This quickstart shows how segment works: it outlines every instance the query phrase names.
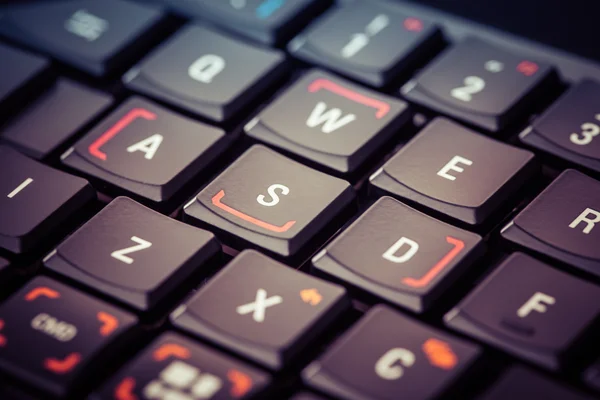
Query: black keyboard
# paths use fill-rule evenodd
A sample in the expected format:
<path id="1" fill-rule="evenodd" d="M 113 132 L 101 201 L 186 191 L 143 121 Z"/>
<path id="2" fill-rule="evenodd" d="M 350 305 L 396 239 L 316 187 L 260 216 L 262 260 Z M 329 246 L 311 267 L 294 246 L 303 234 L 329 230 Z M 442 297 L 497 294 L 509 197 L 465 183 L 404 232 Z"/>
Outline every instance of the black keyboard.
<path id="1" fill-rule="evenodd" d="M 592 399 L 600 394 L 600 172 L 600 64 L 421 6 L 392 1 L 260 0 L 72 0 L 9 5 L 0 7 L 0 399 L 179 400 L 239 399 L 312 400 L 544 399 L 548 400 Z"/>

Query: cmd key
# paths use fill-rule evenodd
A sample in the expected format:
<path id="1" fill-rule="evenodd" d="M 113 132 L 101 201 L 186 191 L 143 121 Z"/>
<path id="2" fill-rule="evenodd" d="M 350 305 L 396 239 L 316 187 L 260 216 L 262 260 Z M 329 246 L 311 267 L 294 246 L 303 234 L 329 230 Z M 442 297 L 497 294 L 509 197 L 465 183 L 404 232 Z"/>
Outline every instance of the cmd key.
<path id="1" fill-rule="evenodd" d="M 119 356 L 114 351 L 132 336 L 137 321 L 135 317 L 112 306 L 94 299 L 65 285 L 45 277 L 37 277 L 22 288 L 0 306 L 0 368 L 4 373 L 24 381 L 35 388 L 49 392 L 55 396 L 63 396 L 72 390 L 76 390 L 97 371 L 109 357 Z M 106 352 L 112 346 L 113 352 Z"/>
<path id="2" fill-rule="evenodd" d="M 108 296 L 113 297 L 138 309 L 146 311 L 154 306 L 170 294 L 196 270 L 214 257 L 219 252 L 220 247 L 214 236 L 210 233 L 182 223 L 147 208 L 126 197 L 119 197 L 113 201 L 66 240 L 44 260 L 46 267 Z"/>
<path id="3" fill-rule="evenodd" d="M 0 247 L 15 253 L 29 252 L 56 229 L 96 197 L 95 191 L 85 180 L 51 168 L 30 159 L 15 150 L 4 145 L 0 145 L 0 202 Z"/>
<path id="4" fill-rule="evenodd" d="M 0 34 L 19 42 L 96 76 L 102 76 L 110 73 L 128 63 L 141 49 L 145 48 L 150 33 L 156 34 L 152 31 L 164 17 L 158 9 L 137 3 L 121 0 L 76 0 L 74 1 L 46 2 L 15 6 L 5 6 L 0 17 Z"/>
<path id="5" fill-rule="evenodd" d="M 409 100 L 461 120 L 491 131 L 500 131 L 507 125 L 524 116 L 531 106 L 540 96 L 546 88 L 557 81 L 557 74 L 551 66 L 531 59 L 526 55 L 516 54 L 476 38 L 468 36 L 465 40 L 447 49 L 414 78 L 402 87 L 401 94 Z"/>
<path id="6" fill-rule="evenodd" d="M 546 256 L 558 260 L 594 275 L 600 276 L 600 209 L 600 182 L 574 170 L 566 170 L 561 175 L 509 223 L 504 227 L 501 233 L 504 238 L 520 246 Z"/>

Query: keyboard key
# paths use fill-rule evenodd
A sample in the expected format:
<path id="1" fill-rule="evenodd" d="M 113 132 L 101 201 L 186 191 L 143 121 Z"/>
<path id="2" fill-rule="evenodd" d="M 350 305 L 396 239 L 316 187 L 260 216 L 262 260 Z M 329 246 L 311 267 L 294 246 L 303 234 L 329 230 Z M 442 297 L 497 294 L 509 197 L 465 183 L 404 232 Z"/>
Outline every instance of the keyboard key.
<path id="1" fill-rule="evenodd" d="M 128 198 L 121 197 L 114 200 L 98 214 L 60 245 L 45 261 L 46 267 L 141 310 L 149 310 L 171 293 L 196 270 L 220 251 L 220 246 L 211 233 L 184 224 L 149 209 Z"/>
<path id="2" fill-rule="evenodd" d="M 303 372 L 303 380 L 309 385 L 332 396 L 350 400 L 374 399 L 381 400 L 397 400 L 399 395 L 407 399 L 426 399 L 437 398 L 471 366 L 479 355 L 479 351 L 477 347 L 408 318 L 384 306 L 375 306 L 356 325 L 333 344 L 320 359 L 310 364 Z"/>
<path id="3" fill-rule="evenodd" d="M 384 95 L 370 91 L 326 73 L 314 71 L 304 76 L 263 111 L 253 120 L 246 125 L 246 133 L 250 136 L 342 173 L 353 172 L 379 147 L 394 134 L 408 118 L 407 104 Z"/>
<path id="4" fill-rule="evenodd" d="M 507 145 L 478 134 L 446 119 L 435 119 L 370 178 L 371 185 L 383 193 L 406 199 L 472 225 L 482 224 L 500 206 L 507 206 L 508 201 L 537 171 L 533 153 Z"/>
<path id="5" fill-rule="evenodd" d="M 0 71 L 0 107 L 4 108 L 8 104 L 14 101 L 19 101 L 25 98 L 29 99 L 33 97 L 31 92 L 40 89 L 39 84 L 44 79 L 47 74 L 49 62 L 42 58 L 4 45 L 0 44 Z M 0 25 L 2 25 L 2 18 L 0 15 Z"/>
<path id="6" fill-rule="evenodd" d="M 316 171 L 290 160 L 263 146 L 255 145 L 247 151 L 206 187 L 189 203 L 184 207 L 184 218 L 193 223 L 217 229 L 223 236 L 223 240 L 234 234 L 233 242 L 239 242 L 237 238 L 285 257 L 296 255 L 311 238 L 325 227 L 332 219 L 354 201 L 354 191 L 347 182 Z"/>
<path id="7" fill-rule="evenodd" d="M 119 372 L 96 394 L 91 395 L 90 400 L 112 399 L 119 400 L 153 400 L 157 399 L 188 400 L 217 399 L 232 400 L 256 398 L 260 399 L 269 383 L 269 376 L 254 368 L 249 367 L 233 358 L 220 354 L 214 350 L 172 333 L 166 333 L 161 336 Z"/>
<path id="8" fill-rule="evenodd" d="M 269 44 L 277 44 L 281 43 L 298 31 L 312 17 L 331 2 L 324 0 L 246 0 L 242 1 L 204 0 L 197 1 L 181 0 L 151 0 L 156 3 L 163 4 L 188 17 L 207 20 L 223 28 L 261 42 Z"/>
<path id="9" fill-rule="evenodd" d="M 561 261 L 600 277 L 600 214 L 600 182 L 574 170 L 567 170 L 562 174 L 502 230 L 502 236 L 506 239 L 526 248 Z"/>
<path id="10" fill-rule="evenodd" d="M 157 26 L 163 16 L 156 8 L 121 0 L 77 0 L 65 2 L 46 2 L 24 6 L 14 6 L 3 11 L 0 21 L 0 34 L 31 47 L 49 54 L 53 57 L 96 76 L 101 76 L 112 72 L 130 61 L 141 49 L 146 47 L 147 33 Z M 32 23 L 32 21 L 42 21 L 45 23 Z"/>
<path id="11" fill-rule="evenodd" d="M 58 83 L 2 130 L 1 138 L 5 140 L 29 156 L 38 159 L 42 159 L 46 157 L 87 124 L 92 121 L 108 108 L 112 101 L 110 96 L 87 88 L 74 82 L 61 79 Z"/>
<path id="12" fill-rule="evenodd" d="M 541 375 L 523 367 L 513 367 L 501 377 L 501 379 L 489 390 L 477 400 L 495 400 L 518 399 L 570 400 L 591 400 L 591 398 L 559 384 Z"/>
<path id="13" fill-rule="evenodd" d="M 389 197 L 382 197 L 356 221 L 312 260 L 313 268 L 317 271 L 337 279 L 416 312 L 422 312 L 429 308 L 434 300 L 450 286 L 460 273 L 482 254 L 483 246 L 480 236 L 454 227 L 429 217 Z"/>
<path id="14" fill-rule="evenodd" d="M 596 109 L 595 105 L 600 101 L 600 83 L 586 79 L 573 87 L 565 94 L 527 129 L 520 135 L 521 141 L 534 147 L 552 154 L 594 171 L 600 173 L 600 120 L 600 109 Z"/>
<path id="15" fill-rule="evenodd" d="M 399 74 L 405 71 L 441 44 L 442 37 L 438 28 L 430 22 L 404 13 L 390 3 L 366 1 L 343 4 L 331 10 L 308 28 L 289 44 L 288 48 L 296 56 L 311 63 L 316 63 L 377 87 L 385 86 Z"/>
<path id="16" fill-rule="evenodd" d="M 53 231 L 84 206 L 95 198 L 95 191 L 85 180 L 51 168 L 30 159 L 7 146 L 0 146 L 0 184 L 0 247 L 15 253 L 22 253 L 31 251 L 40 241 L 50 235 Z"/>
<path id="17" fill-rule="evenodd" d="M 220 155 L 226 146 L 225 135 L 223 131 L 182 116 L 140 98 L 131 98 L 74 145 L 73 151 L 67 151 L 62 157 L 64 163 L 71 167 L 152 201 L 163 203 L 169 200 L 183 185 Z"/>
<path id="18" fill-rule="evenodd" d="M 600 312 L 600 289 L 594 285 L 559 271 L 524 254 L 516 253 L 505 261 L 458 306 L 445 315 L 446 324 L 450 327 L 499 347 L 504 350 L 553 370 L 561 369 L 568 361 L 569 351 L 574 347 L 580 336 L 592 323 Z"/>
<path id="19" fill-rule="evenodd" d="M 222 122 L 228 120 L 236 113 L 246 106 L 265 88 L 274 83 L 283 71 L 284 54 L 278 51 L 258 48 L 227 37 L 207 28 L 196 25 L 189 25 L 155 51 L 138 66 L 134 67 L 124 78 L 127 86 L 133 90 L 176 105 L 216 121 Z"/>
<path id="20" fill-rule="evenodd" d="M 279 369 L 285 365 L 329 325 L 350 304 L 343 288 L 294 270 L 257 252 L 248 250 L 240 254 L 180 309 L 173 312 L 173 319 L 176 326 L 218 344 L 272 369 Z"/>
<path id="21" fill-rule="evenodd" d="M 97 371 L 101 367 L 99 355 L 110 345 L 116 345 L 117 340 L 122 341 L 133 333 L 132 329 L 136 321 L 135 317 L 116 308 L 87 296 L 64 285 L 45 277 L 36 277 L 0 306 L 0 369 L 4 372 L 25 381 L 29 384 L 58 396 L 64 396 L 67 391 L 75 390 L 85 381 L 85 375 Z"/>
<path id="22" fill-rule="evenodd" d="M 491 131 L 499 131 L 524 113 L 530 105 L 541 93 L 542 88 L 556 79 L 556 74 L 551 66 L 530 59 L 526 56 L 515 54 L 475 38 L 469 37 L 462 42 L 448 49 L 401 89 L 401 93 L 410 100 L 432 109 Z"/>

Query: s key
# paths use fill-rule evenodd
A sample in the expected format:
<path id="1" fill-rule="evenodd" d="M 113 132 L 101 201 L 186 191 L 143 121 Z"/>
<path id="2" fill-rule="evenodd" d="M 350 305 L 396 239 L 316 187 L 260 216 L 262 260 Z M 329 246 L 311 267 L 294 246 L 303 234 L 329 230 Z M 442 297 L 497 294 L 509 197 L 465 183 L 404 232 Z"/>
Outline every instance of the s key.
<path id="1" fill-rule="evenodd" d="M 304 166 L 260 145 L 254 145 L 207 186 L 190 202 L 184 208 L 184 217 L 193 223 L 214 228 L 223 234 L 223 241 L 235 244 L 250 243 L 255 246 L 259 246 L 284 257 L 294 256 L 321 230 L 354 201 L 354 191 L 348 182 L 324 174 Z"/>

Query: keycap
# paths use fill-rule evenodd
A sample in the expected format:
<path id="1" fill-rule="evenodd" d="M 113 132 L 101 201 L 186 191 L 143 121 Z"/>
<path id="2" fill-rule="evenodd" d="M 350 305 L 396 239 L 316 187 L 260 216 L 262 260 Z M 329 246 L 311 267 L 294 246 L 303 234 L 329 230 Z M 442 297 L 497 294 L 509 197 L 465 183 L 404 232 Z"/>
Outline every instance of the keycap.
<path id="1" fill-rule="evenodd" d="M 220 250 L 220 246 L 212 233 L 182 223 L 151 210 L 126 197 L 119 197 L 113 201 L 72 235 L 44 260 L 46 267 L 102 293 L 110 296 L 141 310 L 149 310 L 171 293 L 195 271 L 216 255 Z"/>
<path id="2" fill-rule="evenodd" d="M 0 44 L 0 72 L 0 107 L 5 108 L 10 103 L 33 97 L 31 92 L 39 89 L 40 83 L 47 77 L 49 69 L 49 62 L 43 58 Z M 2 21 L 2 16 L 0 16 L 0 21 Z"/>
<path id="3" fill-rule="evenodd" d="M 470 37 L 451 47 L 439 56 L 411 81 L 401 88 L 402 95 L 408 99 L 424 106 L 491 131 L 501 130 L 524 114 L 539 97 L 546 88 L 556 81 L 556 73 L 550 65 L 531 59 L 526 55 L 515 54 L 474 37 Z"/>
<path id="4" fill-rule="evenodd" d="M 415 321 L 396 312 L 385 306 L 379 305 L 371 309 L 362 319 L 340 338 L 317 360 L 307 366 L 301 375 L 306 384 L 337 398 L 352 400 L 366 399 L 381 400 L 397 400 L 399 395 L 407 399 L 430 399 L 439 396 L 473 365 L 480 352 L 477 346 L 453 337 Z"/>
<path id="5" fill-rule="evenodd" d="M 162 4 L 187 17 L 206 20 L 227 30 L 266 44 L 280 44 L 294 34 L 321 10 L 331 2 L 324 0 L 235 0 L 231 1 L 215 0 L 201 0 L 197 1 L 181 0 L 151 0 L 152 2 Z"/>
<path id="6" fill-rule="evenodd" d="M 378 148 L 382 146 L 407 120 L 409 115 L 407 104 L 382 94 L 365 89 L 329 74 L 315 70 L 306 74 L 245 126 L 245 131 L 250 136 L 341 173 L 354 172 Z"/>
<path id="7" fill-rule="evenodd" d="M 474 225 L 482 224 L 500 206 L 507 206 L 508 201 L 538 170 L 533 153 L 494 140 L 478 134 L 446 119 L 436 119 L 407 144 L 379 170 L 371 176 L 370 181 L 373 188 L 386 194 L 408 200 L 469 224 Z"/>
<path id="8" fill-rule="evenodd" d="M 416 312 L 422 312 L 428 309 L 437 297 L 442 293 L 457 279 L 461 272 L 481 256 L 484 247 L 480 236 L 449 225 L 421 213 L 389 197 L 382 197 L 374 204 L 357 220 L 323 250 L 312 259 L 312 266 L 315 271 L 368 292 L 373 295 Z"/>
<path id="9" fill-rule="evenodd" d="M 421 60 L 441 44 L 442 39 L 439 29 L 432 22 L 406 14 L 389 2 L 360 1 L 349 3 L 344 3 L 332 9 L 312 24 L 288 45 L 288 49 L 296 56 L 308 62 L 318 64 L 379 88 L 384 86 Z"/>
<path id="10" fill-rule="evenodd" d="M 95 198 L 95 191 L 85 180 L 51 168 L 30 159 L 15 150 L 4 145 L 0 145 L 0 212 L 0 247 L 17 254 L 31 251 L 43 239 L 51 235 L 53 231 Z"/>
<path id="11" fill-rule="evenodd" d="M 584 331 L 589 328 L 600 312 L 600 289 L 592 284 L 559 271 L 531 257 L 521 253 L 515 253 L 507 259 L 482 283 L 464 300 L 444 317 L 446 324 L 452 328 L 491 344 L 504 350 L 553 370 L 561 369 L 569 360 L 569 351 L 574 348 Z"/>
<path id="12" fill-rule="evenodd" d="M 279 369 L 285 365 L 334 320 L 350 304 L 343 288 L 294 270 L 255 251 L 248 250 L 241 253 L 181 308 L 173 313 L 172 318 L 176 326 L 242 355 L 271 369 Z"/>
<path id="13" fill-rule="evenodd" d="M 1 138 L 27 155 L 36 159 L 42 159 L 46 157 L 97 117 L 112 104 L 112 99 L 109 95 L 93 90 L 69 80 L 62 79 L 34 103 L 2 129 Z"/>
<path id="14" fill-rule="evenodd" d="M 584 395 L 573 390 L 530 370 L 523 367 L 511 367 L 500 379 L 496 384 L 483 395 L 477 399 L 480 400 L 530 399 L 561 400 L 591 400 L 591 397 Z"/>
<path id="15" fill-rule="evenodd" d="M 87 134 L 62 156 L 63 163 L 96 179 L 108 182 L 119 188 L 158 203 L 165 203 L 187 182 L 206 167 L 224 151 L 228 142 L 223 131 L 177 114 L 143 99 L 135 97 L 127 101 Z"/>
<path id="16" fill-rule="evenodd" d="M 278 77 L 284 72 L 284 55 L 281 51 L 258 48 L 231 38 L 199 25 L 189 25 L 156 50 L 123 77 L 128 88 L 138 92 L 181 107 L 187 110 L 219 122 L 228 120 L 247 105 L 266 88 L 276 82 Z"/>
<path id="17" fill-rule="evenodd" d="M 140 51 L 147 47 L 147 43 L 152 35 L 148 35 L 153 29 L 157 28 L 163 16 L 157 8 L 122 0 L 77 0 L 65 2 L 44 2 L 22 6 L 5 7 L 0 18 L 0 34 L 50 55 L 59 60 L 97 76 L 109 74 L 126 64 Z M 32 21 L 43 21 L 43 23 L 32 23 Z"/>
<path id="18" fill-rule="evenodd" d="M 156 339 L 139 355 L 132 361 L 127 364 L 96 393 L 91 396 L 90 400 L 112 399 L 119 400 L 152 400 L 157 399 L 190 400 L 213 399 L 233 400 L 237 399 L 264 398 L 265 392 L 270 380 L 269 376 L 263 372 L 248 366 L 230 357 L 223 355 L 208 347 L 194 342 L 180 335 L 168 332 Z"/>
<path id="19" fill-rule="evenodd" d="M 566 170 L 545 190 L 510 222 L 502 229 L 502 237 L 522 247 L 569 264 L 574 267 L 600 277 L 600 226 L 597 226 L 600 221 L 600 182 L 574 170 Z"/>
<path id="20" fill-rule="evenodd" d="M 107 304 L 94 299 L 65 285 L 46 277 L 36 277 L 0 306 L 0 370 L 38 388 L 57 396 L 63 396 L 68 392 L 76 389 L 85 382 L 86 375 L 101 368 L 99 356 L 112 346 L 114 352 L 135 333 L 136 317 Z"/>
<path id="21" fill-rule="evenodd" d="M 354 191 L 347 182 L 324 174 L 304 166 L 260 145 L 255 145 L 247 151 L 206 187 L 184 207 L 184 219 L 194 224 L 210 227 L 211 231 L 218 231 L 217 237 L 232 243 L 243 241 L 241 245 L 249 243 L 285 257 L 294 256 L 340 212 L 351 205 L 354 199 Z M 232 242 L 230 235 L 235 235 Z"/>
<path id="22" fill-rule="evenodd" d="M 537 149 L 542 150 L 566 160 L 600 173 L 600 138 L 597 138 L 600 133 L 600 110 L 594 109 L 600 98 L 600 83 L 589 79 L 584 79 L 569 90 L 541 116 L 533 121 L 530 127 L 521 133 L 520 137 L 521 141 Z"/>

